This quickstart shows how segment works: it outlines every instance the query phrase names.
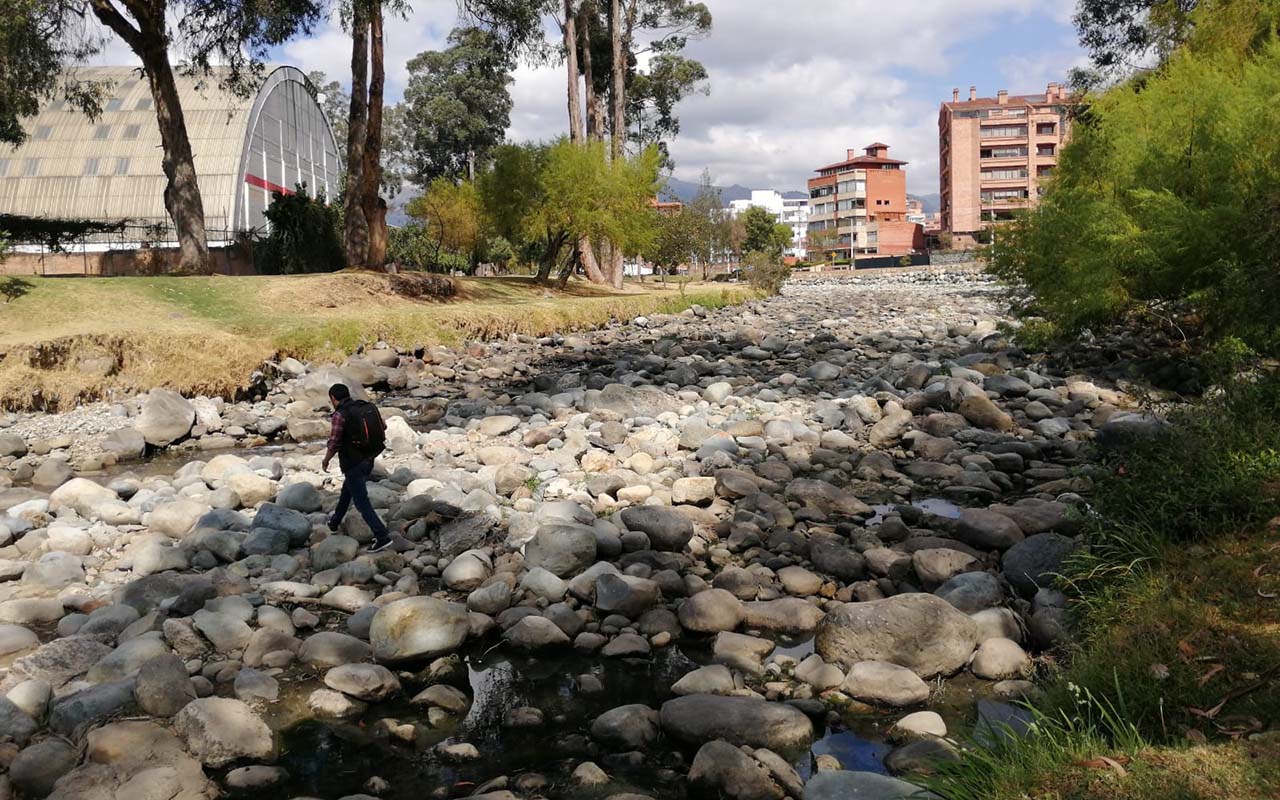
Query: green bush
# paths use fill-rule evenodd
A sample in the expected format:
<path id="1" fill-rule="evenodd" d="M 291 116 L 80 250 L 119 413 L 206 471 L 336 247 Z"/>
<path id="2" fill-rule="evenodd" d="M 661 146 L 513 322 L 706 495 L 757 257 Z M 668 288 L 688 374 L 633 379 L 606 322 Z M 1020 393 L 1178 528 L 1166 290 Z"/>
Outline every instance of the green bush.
<path id="1" fill-rule="evenodd" d="M 781 261 L 781 259 L 769 253 L 758 251 L 752 251 L 745 255 L 743 261 L 743 271 L 746 281 L 755 289 L 771 294 L 777 294 L 791 274 L 791 268 Z"/>
<path id="2" fill-rule="evenodd" d="M 1157 69 L 1090 99 L 1087 111 L 1074 125 L 1072 143 L 1065 148 L 1040 206 L 999 230 L 990 269 L 1002 278 L 1025 285 L 1037 299 L 1040 311 L 1067 330 L 1078 330 L 1144 308 L 1187 313 L 1202 321 L 1205 332 L 1215 337 L 1234 336 L 1260 352 L 1271 353 L 1280 345 L 1280 174 L 1280 138 L 1274 135 L 1277 120 L 1274 99 L 1280 92 L 1280 41 L 1266 32 L 1251 49 L 1207 40 L 1177 51 Z M 1218 3 L 1205 3 L 1196 18 L 1207 31 Z"/>
<path id="3" fill-rule="evenodd" d="M 293 274 L 337 271 L 345 267 L 345 256 L 339 231 L 340 224 L 338 207 L 327 204 L 324 199 L 307 195 L 306 185 L 298 185 L 294 194 L 273 193 L 271 203 L 264 213 L 270 224 L 268 235 L 256 243 L 254 249 L 255 266 L 260 274 Z"/>

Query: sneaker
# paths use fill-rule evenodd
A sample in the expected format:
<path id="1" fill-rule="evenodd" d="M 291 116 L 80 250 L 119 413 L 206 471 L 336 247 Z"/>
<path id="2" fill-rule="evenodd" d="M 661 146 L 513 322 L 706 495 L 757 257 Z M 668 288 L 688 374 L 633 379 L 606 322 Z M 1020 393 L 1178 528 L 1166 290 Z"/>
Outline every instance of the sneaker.
<path id="1" fill-rule="evenodd" d="M 327 522 L 327 526 L 330 532 L 337 533 L 340 528 L 340 523 L 330 518 Z"/>
<path id="2" fill-rule="evenodd" d="M 375 540 L 368 548 L 367 552 L 372 553 L 382 552 L 392 549 L 394 545 L 393 541 L 389 537 L 387 539 L 380 541 Z"/>

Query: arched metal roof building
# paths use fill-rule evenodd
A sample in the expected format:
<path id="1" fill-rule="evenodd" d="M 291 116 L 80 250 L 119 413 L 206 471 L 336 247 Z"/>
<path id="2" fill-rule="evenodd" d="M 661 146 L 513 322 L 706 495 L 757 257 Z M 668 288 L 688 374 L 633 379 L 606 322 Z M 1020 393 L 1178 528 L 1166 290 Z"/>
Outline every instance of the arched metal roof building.
<path id="1" fill-rule="evenodd" d="M 16 149 L 0 148 L 0 213 L 37 217 L 113 221 L 126 219 L 148 224 L 171 223 L 163 201 L 165 184 L 160 135 L 148 82 L 135 67 L 78 69 L 80 77 L 110 84 L 100 117 L 94 120 L 60 101 L 45 105 L 35 117 L 24 121 L 30 138 Z M 264 212 L 273 191 L 292 191 L 297 183 L 306 183 L 309 191 L 332 197 L 338 192 L 341 168 L 338 145 L 320 106 L 312 96 L 304 73 L 285 65 L 269 72 L 253 97 L 241 98 L 217 88 L 216 81 L 176 76 L 211 240 L 221 231 L 233 232 L 264 226 Z"/>

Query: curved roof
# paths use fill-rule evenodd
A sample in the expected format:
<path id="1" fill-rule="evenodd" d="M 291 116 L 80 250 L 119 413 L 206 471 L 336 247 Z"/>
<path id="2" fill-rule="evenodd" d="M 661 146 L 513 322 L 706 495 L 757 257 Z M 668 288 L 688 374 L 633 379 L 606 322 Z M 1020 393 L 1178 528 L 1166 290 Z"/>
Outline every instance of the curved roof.
<path id="1" fill-rule="evenodd" d="M 166 180 L 163 173 L 161 141 L 149 83 L 136 67 L 79 68 L 78 76 L 110 84 L 101 115 L 95 121 L 61 101 L 45 105 L 35 117 L 23 121 L 30 138 L 12 151 L 0 147 L 0 212 L 32 216 L 76 219 L 129 220 L 169 223 L 163 199 Z M 245 227 L 248 223 L 242 200 L 252 128 L 271 89 L 283 82 L 306 85 L 305 75 L 291 66 L 271 71 L 256 94 L 243 98 L 220 89 L 216 80 L 175 75 L 202 196 L 207 226 L 212 230 Z"/>

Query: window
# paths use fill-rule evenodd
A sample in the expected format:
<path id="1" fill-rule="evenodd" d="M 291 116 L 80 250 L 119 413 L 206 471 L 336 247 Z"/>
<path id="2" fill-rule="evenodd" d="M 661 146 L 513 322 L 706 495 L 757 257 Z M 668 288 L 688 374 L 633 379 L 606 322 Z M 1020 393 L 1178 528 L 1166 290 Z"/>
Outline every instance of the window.
<path id="1" fill-rule="evenodd" d="M 93 138 L 96 140 L 106 140 L 109 136 L 111 125 L 98 125 L 95 129 Z"/>
<path id="2" fill-rule="evenodd" d="M 1029 195 L 1027 189 L 1012 189 L 990 190 L 981 192 L 981 201 L 985 204 L 1014 202 L 1027 199 Z"/>
<path id="3" fill-rule="evenodd" d="M 52 127 L 48 125 L 41 125 L 36 128 L 33 138 L 36 140 L 46 140 L 50 138 L 52 131 Z"/>
<path id="4" fill-rule="evenodd" d="M 128 174 L 130 163 L 130 158 L 117 158 L 116 160 L 115 175 L 122 176 Z"/>
<path id="5" fill-rule="evenodd" d="M 1052 135 L 1056 134 L 1056 123 L 1037 123 L 1036 130 L 1037 135 Z"/>
<path id="6" fill-rule="evenodd" d="M 0 177 L 6 176 L 8 172 L 9 163 L 9 159 L 0 159 Z"/>
<path id="7" fill-rule="evenodd" d="M 95 176 L 98 174 L 99 166 L 99 158 L 86 158 L 82 174 L 85 176 Z"/>
<path id="8" fill-rule="evenodd" d="M 983 180 L 1003 180 L 1022 179 L 1027 177 L 1028 173 L 1026 168 L 1005 168 L 1001 169 L 988 169 L 982 170 L 981 176 Z"/>
<path id="9" fill-rule="evenodd" d="M 105 111 L 118 111 L 122 109 L 124 101 L 122 97 L 114 97 L 108 101 L 105 107 Z"/>
<path id="10" fill-rule="evenodd" d="M 66 99 L 60 99 L 50 104 L 49 110 L 54 111 L 63 111 L 66 107 Z"/>
<path id="11" fill-rule="evenodd" d="M 133 140 L 137 139 L 140 133 L 141 127 L 139 124 L 133 124 L 125 126 L 123 138 L 127 140 Z"/>
<path id="12" fill-rule="evenodd" d="M 152 99 L 149 97 L 144 97 L 139 99 L 135 107 L 136 110 L 150 110 L 152 107 Z"/>
<path id="13" fill-rule="evenodd" d="M 864 193 L 866 189 L 866 180 L 854 180 L 841 181 L 838 185 L 838 190 L 841 194 L 858 193 Z"/>
<path id="14" fill-rule="evenodd" d="M 981 138 L 1007 138 L 1026 137 L 1027 133 L 1027 125 L 1005 125 L 1003 126 L 982 127 L 981 132 Z"/>
<path id="15" fill-rule="evenodd" d="M 36 177 L 39 173 L 39 159 L 33 158 L 28 158 L 24 160 L 23 177 Z"/>
<path id="16" fill-rule="evenodd" d="M 1016 158 L 1025 157 L 1028 153 L 1027 147 L 997 147 L 995 148 L 982 148 L 980 151 L 980 157 L 984 159 L 995 158 Z"/>
<path id="17" fill-rule="evenodd" d="M 1056 152 L 1056 147 L 1052 144 L 1042 144 L 1037 146 L 1037 156 L 1044 157 L 1053 157 Z"/>
<path id="18" fill-rule="evenodd" d="M 830 195 L 833 191 L 833 187 L 829 186 L 824 186 L 811 190 L 810 195 L 811 198 L 818 198 Z"/>

